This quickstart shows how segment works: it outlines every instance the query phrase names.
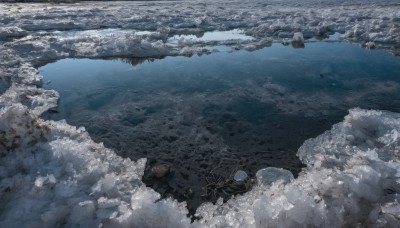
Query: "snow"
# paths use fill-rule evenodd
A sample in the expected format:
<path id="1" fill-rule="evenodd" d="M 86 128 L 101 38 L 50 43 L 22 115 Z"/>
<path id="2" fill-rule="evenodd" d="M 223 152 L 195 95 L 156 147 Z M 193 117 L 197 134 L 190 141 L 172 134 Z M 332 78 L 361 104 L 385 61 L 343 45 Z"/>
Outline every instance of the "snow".
<path id="1" fill-rule="evenodd" d="M 10 81 L 11 85 L 0 97 L 0 227 L 53 227 L 57 226 L 80 227 L 291 227 L 306 226 L 331 227 L 354 226 L 379 227 L 398 227 L 400 223 L 400 137 L 400 114 L 374 110 L 352 109 L 342 122 L 333 126 L 331 130 L 305 142 L 298 152 L 299 159 L 307 166 L 295 180 L 286 170 L 271 168 L 263 169 L 256 174 L 258 183 L 252 190 L 225 203 L 220 200 L 215 204 L 206 203 L 199 207 L 196 213 L 197 220 L 191 223 L 185 203 L 179 203 L 173 199 L 160 199 L 160 195 L 141 182 L 146 158 L 135 161 L 121 158 L 100 143 L 93 142 L 84 128 L 76 128 L 63 121 L 45 121 L 39 116 L 46 111 L 57 106 L 58 92 L 41 89 L 42 78 L 36 66 L 67 57 L 99 57 L 124 56 L 151 57 L 211 53 L 205 46 L 229 45 L 237 49 L 253 50 L 268 46 L 273 42 L 285 42 L 292 37 L 305 42 L 312 37 L 318 38 L 340 33 L 343 40 L 399 54 L 400 32 L 400 7 L 395 0 L 342 2 L 308 0 L 295 4 L 290 1 L 256 1 L 252 2 L 230 1 L 228 8 L 225 1 L 201 2 L 115 2 L 63 4 L 0 4 L 0 77 Z M 167 40 L 175 35 L 189 34 L 200 35 L 212 31 L 227 31 L 237 28 L 255 39 L 183 42 L 176 45 L 168 44 Z M 106 32 L 78 32 L 84 30 L 97 30 L 101 28 Z M 65 30 L 73 30 L 73 36 L 65 35 Z"/>
<path id="2" fill-rule="evenodd" d="M 200 37 L 198 37 L 194 35 L 175 35 L 172 37 L 168 39 L 168 42 L 173 44 L 192 43 L 202 41 L 219 41 L 240 40 L 250 40 L 254 38 L 243 34 L 243 31 L 238 29 L 233 29 L 235 30 L 225 31 L 218 31 L 208 32 L 204 33 L 204 35 Z"/>

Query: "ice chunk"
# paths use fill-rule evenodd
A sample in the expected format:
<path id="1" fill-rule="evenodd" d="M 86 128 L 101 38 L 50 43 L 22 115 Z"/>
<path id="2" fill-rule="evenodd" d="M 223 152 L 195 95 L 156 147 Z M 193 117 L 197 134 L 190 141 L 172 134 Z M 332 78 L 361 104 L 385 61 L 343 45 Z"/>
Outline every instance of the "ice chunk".
<path id="1" fill-rule="evenodd" d="M 7 38 L 20 37 L 24 36 L 28 34 L 28 32 L 18 27 L 13 26 L 11 27 L 6 27 L 2 26 L 1 28 L 0 26 L 0 40 L 7 39 Z"/>
<path id="2" fill-rule="evenodd" d="M 304 40 L 303 33 L 299 32 L 298 32 L 294 33 L 294 34 L 291 42 L 293 47 L 296 48 L 304 48 Z"/>
<path id="3" fill-rule="evenodd" d="M 2 143 L 0 145 L 0 156 L 2 156 L 9 151 L 18 147 L 22 145 L 22 147 L 36 143 L 45 138 L 43 134 L 47 129 L 41 122 L 35 122 L 37 126 L 33 126 L 31 122 L 33 117 L 28 111 L 27 108 L 21 105 L 15 105 L 6 109 L 1 109 L 0 112 L 1 119 L 0 124 L 0 134 Z"/>
<path id="4" fill-rule="evenodd" d="M 364 45 L 369 49 L 375 49 L 376 46 L 374 42 L 368 42 Z"/>
<path id="5" fill-rule="evenodd" d="M 293 174 L 289 171 L 281 168 L 269 167 L 257 171 L 256 175 L 257 181 L 259 185 L 271 185 L 275 182 L 280 181 L 285 184 L 286 184 L 293 180 L 294 178 Z"/>
<path id="6" fill-rule="evenodd" d="M 234 176 L 234 180 L 237 181 L 242 181 L 246 180 L 248 176 L 246 172 L 242 170 L 239 170 L 235 172 Z"/>

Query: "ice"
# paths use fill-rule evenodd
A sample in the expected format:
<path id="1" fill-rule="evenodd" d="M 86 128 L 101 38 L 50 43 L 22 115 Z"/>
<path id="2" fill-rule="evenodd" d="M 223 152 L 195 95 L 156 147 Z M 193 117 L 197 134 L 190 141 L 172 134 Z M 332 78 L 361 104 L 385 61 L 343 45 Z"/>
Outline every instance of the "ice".
<path id="1" fill-rule="evenodd" d="M 371 156 L 377 155 L 381 160 L 386 161 L 399 158 L 399 152 L 397 149 L 398 133 L 399 129 L 392 127 L 400 124 L 399 114 L 391 114 L 381 111 L 367 111 L 355 109 L 350 111 L 349 115 L 345 117 L 345 123 L 333 126 L 333 130 L 339 133 L 330 137 L 336 137 L 329 140 L 336 143 L 331 145 L 328 144 L 326 133 L 315 139 L 311 139 L 305 142 L 298 152 L 299 157 L 305 164 L 322 166 L 331 164 L 332 161 L 335 166 L 341 164 L 345 165 L 345 160 L 360 150 Z M 317 158 L 317 156 L 322 156 L 318 152 L 323 148 L 318 148 L 318 145 L 330 145 L 323 149 L 325 159 Z M 310 145 L 315 145 L 315 147 Z"/>
<path id="2" fill-rule="evenodd" d="M 293 174 L 289 171 L 281 168 L 269 167 L 270 168 L 265 168 L 258 171 L 257 171 L 256 175 L 257 181 L 259 185 L 270 185 L 277 181 L 281 181 L 284 183 L 288 183 L 294 179 Z"/>
<path id="3" fill-rule="evenodd" d="M 235 181 L 243 181 L 247 179 L 248 177 L 247 173 L 246 172 L 242 170 L 239 170 L 235 172 L 234 177 L 233 177 Z"/>
<path id="4" fill-rule="evenodd" d="M 111 37 L 122 36 L 131 34 L 142 35 L 150 35 L 155 33 L 157 32 L 145 31 L 141 31 L 125 29 L 114 29 L 111 28 L 107 29 L 98 29 L 78 31 L 57 31 L 50 33 L 49 34 L 49 35 L 65 37 L 66 38 L 75 39 L 87 37 Z"/>
<path id="5" fill-rule="evenodd" d="M 105 148 L 100 144 L 93 143 L 84 129 L 77 129 L 60 122 L 44 122 L 40 120 L 25 107 L 20 104 L 1 110 L 1 121 L 0 130 L 6 134 L 2 136 L 2 158 L 0 162 L 1 191 L 0 198 L 3 203 L 1 207 L 0 226 L 5 227 L 15 226 L 19 227 L 30 224 L 35 227 L 52 227 L 63 224 L 70 226 L 118 224 L 120 227 L 134 225 L 141 227 L 146 226 L 152 226 L 157 223 L 150 219 L 158 213 L 169 211 L 169 217 L 164 218 L 165 227 L 186 227 L 182 224 L 188 223 L 184 206 L 174 201 L 168 200 L 155 201 L 159 200 L 160 195 L 152 190 L 145 187 L 140 180 L 146 160 L 142 159 L 136 162 L 116 156 L 114 152 Z"/>
<path id="6" fill-rule="evenodd" d="M 398 132 L 400 128 L 400 114 L 378 111 L 372 111 L 353 109 L 342 123 L 337 124 L 330 130 L 314 139 L 307 140 L 299 151 L 299 156 L 308 167 L 295 180 L 289 171 L 270 167 L 257 172 L 258 185 L 242 196 L 237 196 L 226 203 L 204 204 L 198 209 L 197 214 L 201 219 L 191 224 L 186 215 L 185 205 L 171 199 L 161 200 L 159 194 L 144 186 L 140 180 L 144 167 L 145 160 L 140 160 L 136 163 L 116 156 L 113 151 L 91 141 L 85 130 L 71 127 L 62 122 L 46 122 L 39 119 L 22 105 L 16 105 L 2 109 L 0 130 L 5 133 L 4 144 L 10 146 L 2 149 L 3 153 L 0 162 L 1 185 L 2 190 L 0 196 L 2 201 L 0 221 L 1 226 L 32 224 L 33 226 L 48 227 L 64 224 L 69 226 L 82 225 L 100 225 L 117 227 L 138 226 L 157 227 L 162 223 L 163 227 L 214 226 L 251 227 L 256 226 L 296 226 L 303 225 L 329 227 L 334 226 L 343 226 L 360 223 L 370 226 L 378 224 L 396 227 L 399 223 L 399 173 L 400 167 L 399 156 L 400 142 Z M 20 216 L 29 212 L 29 216 Z"/>
<path id="7" fill-rule="evenodd" d="M 343 122 L 336 125 L 328 132 L 306 142 L 299 151 L 299 155 L 304 161 L 306 152 L 313 151 L 313 160 L 308 159 L 305 163 L 309 165 L 298 178 L 286 183 L 269 181 L 267 185 L 260 185 L 244 195 L 235 198 L 220 206 L 203 205 L 198 211 L 199 215 L 204 217 L 202 223 L 212 226 L 216 224 L 223 226 L 232 217 L 241 218 L 238 227 L 283 226 L 287 227 L 298 226 L 310 226 L 333 227 L 360 223 L 370 227 L 385 225 L 383 226 L 396 227 L 399 223 L 398 212 L 400 208 L 398 204 L 399 197 L 397 193 L 399 189 L 398 174 L 400 165 L 398 152 L 399 140 L 394 132 L 399 128 L 399 115 L 393 113 L 353 109 Z M 383 131 L 374 137 L 385 137 L 391 138 L 396 137 L 396 142 L 384 145 L 375 146 L 363 149 L 344 140 L 351 124 L 352 128 L 351 133 L 379 128 Z M 378 152 L 394 151 L 391 161 L 380 160 Z M 260 173 L 267 173 L 265 169 L 256 174 L 259 181 Z M 369 139 L 370 135 L 363 134 L 364 140 Z M 207 216 L 204 211 L 208 211 L 214 216 Z M 355 119 L 362 122 L 363 124 L 354 123 Z M 349 155 L 339 160 L 344 154 Z M 338 160 L 332 162 L 335 156 Z M 279 173 L 283 171 L 274 169 Z"/>
<path id="8" fill-rule="evenodd" d="M 286 171 L 269 168 L 259 172 L 259 184 L 245 194 L 236 196 L 224 203 L 220 200 L 215 204 L 205 203 L 196 210 L 197 220 L 191 223 L 185 203 L 179 203 L 173 199 L 161 199 L 159 194 L 144 186 L 141 180 L 146 159 L 135 161 L 123 159 L 101 144 L 93 142 L 85 129 L 73 127 L 62 121 L 55 122 L 41 120 L 40 115 L 57 105 L 58 93 L 40 88 L 42 81 L 36 66 L 67 57 L 157 57 L 169 55 L 187 55 L 211 53 L 205 46 L 229 45 L 237 49 L 255 50 L 275 42 L 284 42 L 292 36 L 296 42 L 315 37 L 326 37 L 337 32 L 345 40 L 372 48 L 383 49 L 398 55 L 400 39 L 400 12 L 397 0 L 374 1 L 352 1 L 337 3 L 329 0 L 285 1 L 234 1 L 214 1 L 209 3 L 189 1 L 174 3 L 114 2 L 63 4 L 0 4 L 0 77 L 9 80 L 11 85 L 0 97 L 0 227 L 100 227 L 347 227 L 359 226 L 372 227 L 400 227 L 400 197 L 400 114 L 374 110 L 352 109 L 342 122 L 333 126 L 331 130 L 313 139 L 307 140 L 299 150 L 298 155 L 306 167 L 295 180 Z M 236 29 L 255 39 L 218 42 L 219 37 L 206 35 L 209 41 L 181 42 L 179 46 L 167 44 L 168 38 L 178 34 L 205 34 L 211 31 L 228 31 Z M 264 180 L 266 170 L 274 170 L 280 174 Z M 65 38 L 60 31 L 73 30 L 75 35 Z M 156 31 L 148 34 L 114 30 L 118 28 L 129 31 Z M 96 30 L 111 29 L 87 34 L 86 30 Z M 280 178 L 285 175 L 284 181 L 274 181 L 276 176 Z"/>
<path id="9" fill-rule="evenodd" d="M 336 33 L 343 34 L 343 39 L 362 44 L 373 42 L 374 48 L 385 49 L 394 53 L 398 53 L 395 43 L 399 41 L 399 12 L 397 5 L 389 7 L 381 2 L 372 8 L 368 4 L 361 7 L 359 2 L 340 2 L 341 6 L 336 6 L 323 1 L 306 0 L 295 4 L 299 7 L 295 7 L 288 1 L 274 1 L 267 6 L 262 2 L 256 1 L 249 5 L 239 1 L 231 1 L 227 11 L 224 1 L 217 1 L 205 6 L 200 2 L 187 2 L 176 4 L 151 5 L 135 3 L 118 4 L 106 3 L 98 5 L 83 3 L 49 7 L 45 4 L 32 5 L 18 9 L 4 5 L 0 8 L 0 12 L 3 17 L 0 35 L 1 39 L 17 38 L 8 42 L 7 46 L 20 51 L 30 50 L 29 60 L 39 65 L 45 62 L 67 57 L 105 57 L 116 56 L 157 57 L 167 55 L 187 55 L 208 53 L 207 49 L 198 47 L 206 45 L 230 45 L 237 49 L 255 50 L 269 45 L 271 41 L 278 42 L 287 42 L 296 33 L 301 32 L 305 40 L 315 37 L 323 38 Z M 131 14 L 130 8 L 136 8 L 135 15 Z M 204 12 L 201 16 L 197 14 L 199 8 Z M 159 15 L 153 14 L 159 10 Z"/>
<path id="10" fill-rule="evenodd" d="M 243 30 L 237 29 L 232 29 L 234 30 L 224 31 L 220 31 L 206 32 L 200 37 L 199 37 L 195 35 L 175 35 L 167 40 L 170 43 L 176 44 L 189 43 L 193 43 L 201 41 L 205 42 L 210 41 L 219 41 L 240 40 L 250 40 L 254 39 L 253 37 L 245 35 Z"/>
<path id="11" fill-rule="evenodd" d="M 231 215 L 232 211 L 239 211 L 232 216 L 242 220 L 239 226 L 252 226 L 254 220 L 255 226 L 278 226 L 283 224 L 287 227 L 296 226 L 316 226 L 329 227 L 344 226 L 352 224 L 363 224 L 367 226 L 374 226 L 378 224 L 385 224 L 385 226 L 395 227 L 400 224 L 398 211 L 399 189 L 399 155 L 400 141 L 397 133 L 400 127 L 400 114 L 378 111 L 370 111 L 358 109 L 353 109 L 342 123 L 337 124 L 330 130 L 314 139 L 307 140 L 299 151 L 299 156 L 308 167 L 304 170 L 297 179 L 293 179 L 287 171 L 271 168 L 263 169 L 256 174 L 259 182 L 263 183 L 244 195 L 234 198 L 222 206 L 214 207 L 204 205 L 198 211 L 199 215 L 203 215 L 205 211 L 213 211 L 213 217 L 204 217 L 203 223 L 210 225 L 216 223 L 223 225 Z M 282 176 L 282 172 L 293 181 L 283 181 L 273 182 L 276 176 Z M 347 140 L 349 135 L 355 136 L 357 142 Z M 265 177 L 273 169 L 278 175 L 269 175 L 267 179 Z M 371 144 L 367 141 L 376 142 Z"/>
<path id="12" fill-rule="evenodd" d="M 297 33 L 294 33 L 292 40 L 292 46 L 295 48 L 303 48 L 304 46 L 304 40 L 303 33 L 299 32 L 295 32 Z"/>
<path id="13" fill-rule="evenodd" d="M 20 28 L 15 26 L 11 26 L 13 27 L 0 27 L 0 41 L 3 40 L 11 38 L 22 37 L 28 34 L 29 33 Z"/>

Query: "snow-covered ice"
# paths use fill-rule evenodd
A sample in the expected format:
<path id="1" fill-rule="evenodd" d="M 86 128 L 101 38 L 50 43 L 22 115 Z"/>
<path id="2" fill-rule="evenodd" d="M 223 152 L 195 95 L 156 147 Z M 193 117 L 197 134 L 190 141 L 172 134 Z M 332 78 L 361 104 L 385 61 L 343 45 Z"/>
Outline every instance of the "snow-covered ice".
<path id="1" fill-rule="evenodd" d="M 175 35 L 167 40 L 170 43 L 176 44 L 189 43 L 198 42 L 200 41 L 207 42 L 230 41 L 247 40 L 251 40 L 254 38 L 243 34 L 243 31 L 242 31 L 238 29 L 233 29 L 235 30 L 223 31 L 216 31 L 208 32 L 204 33 L 204 35 L 200 37 L 198 37 L 194 35 Z"/>
<path id="2" fill-rule="evenodd" d="M 313 139 L 307 140 L 298 151 L 298 157 L 307 166 L 295 180 L 283 170 L 265 169 L 258 173 L 258 184 L 252 190 L 225 203 L 220 200 L 216 204 L 204 203 L 196 212 L 197 221 L 191 222 L 185 204 L 172 199 L 161 199 L 159 194 L 143 185 L 141 181 L 146 158 L 135 161 L 121 158 L 101 144 L 93 142 L 85 129 L 71 126 L 64 122 L 45 121 L 39 116 L 46 111 L 57 106 L 58 92 L 41 89 L 42 78 L 35 67 L 52 61 L 68 57 L 106 57 L 117 56 L 156 57 L 170 55 L 186 55 L 210 53 L 206 45 L 229 45 L 237 49 L 255 50 L 275 42 L 290 42 L 292 38 L 299 40 L 300 34 L 303 39 L 327 37 L 335 33 L 341 33 L 341 39 L 371 48 L 382 49 L 398 55 L 400 40 L 400 6 L 396 0 L 374 1 L 329 1 L 305 0 L 304 2 L 284 1 L 237 1 L 129 2 L 115 2 L 63 4 L 12 4 L 0 3 L 0 78 L 10 82 L 10 87 L 0 96 L 0 227 L 53 227 L 57 226 L 82 227 L 278 227 L 318 226 L 325 227 L 359 226 L 364 227 L 398 227 L 400 223 L 400 114 L 372 110 L 352 109 L 342 122 L 333 126 L 331 130 Z M 192 34 L 200 36 L 209 31 L 227 31 L 237 28 L 255 39 L 189 42 L 172 45 L 166 41 L 175 35 Z M 106 28 L 106 32 L 83 32 Z M 72 30 L 74 35 L 64 35 Z"/>

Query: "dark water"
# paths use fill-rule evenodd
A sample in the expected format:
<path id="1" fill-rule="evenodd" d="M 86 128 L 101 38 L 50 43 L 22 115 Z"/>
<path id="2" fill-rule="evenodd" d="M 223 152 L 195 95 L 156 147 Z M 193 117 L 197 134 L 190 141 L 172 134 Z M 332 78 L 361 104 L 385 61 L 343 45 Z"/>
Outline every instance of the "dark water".
<path id="1" fill-rule="evenodd" d="M 8 79 L 2 78 L 0 75 L 0 95 L 4 93 L 10 86 L 10 81 Z"/>
<path id="2" fill-rule="evenodd" d="M 85 126 L 95 141 L 102 142 L 122 156 L 136 159 L 147 156 L 148 160 L 144 181 L 164 196 L 173 196 L 180 200 L 187 200 L 190 209 L 195 209 L 202 201 L 214 200 L 219 196 L 227 197 L 245 191 L 252 184 L 243 185 L 232 182 L 232 175 L 237 169 L 245 170 L 251 178 L 258 169 L 271 166 L 286 168 L 296 175 L 302 168 L 295 152 L 307 138 L 314 137 L 331 128 L 331 125 L 342 120 L 349 108 L 356 107 L 371 109 L 381 109 L 400 112 L 400 59 L 383 52 L 366 50 L 350 44 L 317 42 L 306 44 L 305 49 L 295 49 L 277 44 L 264 49 L 252 52 L 240 51 L 232 53 L 220 53 L 198 57 L 169 57 L 159 60 L 132 59 L 114 60 L 66 59 L 39 68 L 45 79 L 50 81 L 44 88 L 57 90 L 61 95 L 58 113 L 48 113 L 45 117 L 53 119 L 65 119 L 72 125 Z M 169 174 L 162 178 L 155 178 L 150 169 L 159 163 L 171 167 Z"/>

